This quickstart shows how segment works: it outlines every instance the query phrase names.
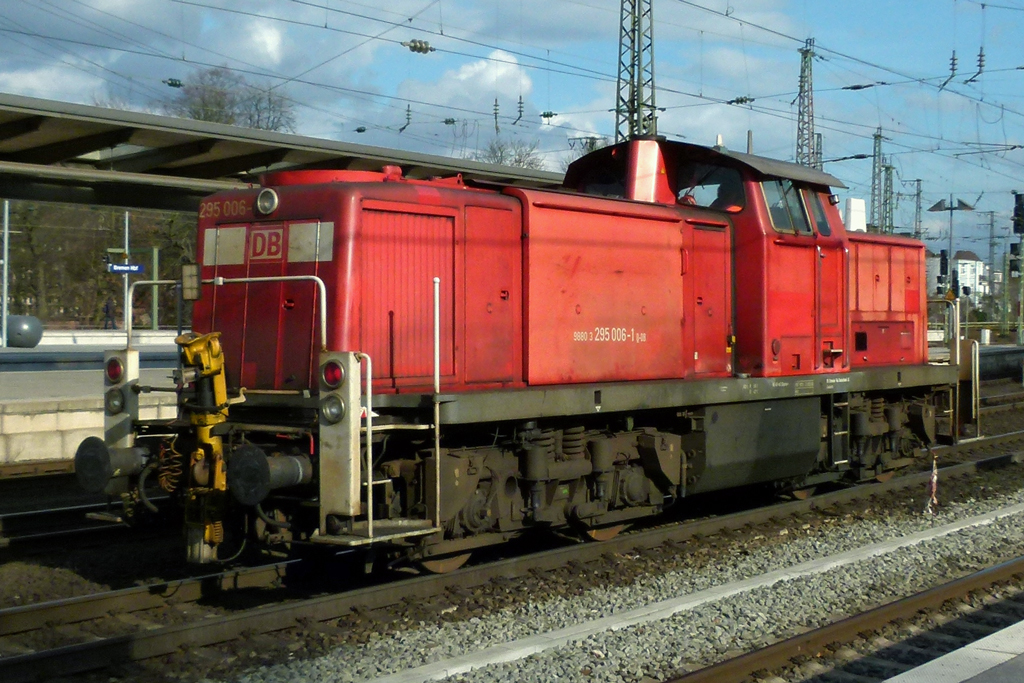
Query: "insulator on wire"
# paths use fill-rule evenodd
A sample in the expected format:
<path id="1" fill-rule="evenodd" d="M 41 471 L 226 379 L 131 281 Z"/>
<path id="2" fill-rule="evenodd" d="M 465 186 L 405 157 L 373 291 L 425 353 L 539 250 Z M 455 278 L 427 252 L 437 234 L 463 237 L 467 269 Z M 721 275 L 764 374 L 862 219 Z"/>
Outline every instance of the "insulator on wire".
<path id="1" fill-rule="evenodd" d="M 954 49 L 951 56 L 950 63 L 950 69 L 951 73 L 944 82 L 940 85 L 939 89 L 940 91 L 957 75 L 957 70 L 958 62 L 955 49 Z"/>
<path id="2" fill-rule="evenodd" d="M 426 54 L 435 51 L 435 48 L 431 46 L 428 41 L 417 39 L 414 39 L 400 43 L 401 45 L 407 47 L 411 52 Z"/>

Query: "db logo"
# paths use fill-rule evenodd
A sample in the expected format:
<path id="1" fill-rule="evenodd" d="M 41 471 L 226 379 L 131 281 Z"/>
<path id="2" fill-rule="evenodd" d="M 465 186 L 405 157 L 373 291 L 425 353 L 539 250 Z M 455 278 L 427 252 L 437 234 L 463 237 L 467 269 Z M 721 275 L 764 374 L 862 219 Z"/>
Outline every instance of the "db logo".
<path id="1" fill-rule="evenodd" d="M 276 229 L 269 229 L 253 230 L 250 235 L 249 260 L 279 260 L 283 258 L 284 243 L 283 236 L 284 231 L 281 227 Z"/>

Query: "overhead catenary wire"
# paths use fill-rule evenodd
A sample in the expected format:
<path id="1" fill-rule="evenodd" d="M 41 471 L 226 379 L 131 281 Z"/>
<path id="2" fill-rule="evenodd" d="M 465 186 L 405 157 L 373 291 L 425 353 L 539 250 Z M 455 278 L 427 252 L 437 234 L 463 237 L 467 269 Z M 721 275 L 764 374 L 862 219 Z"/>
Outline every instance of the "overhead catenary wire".
<path id="1" fill-rule="evenodd" d="M 424 130 L 423 126 L 440 121 L 453 115 L 469 122 L 493 119 L 493 112 L 479 106 L 454 106 L 449 103 L 424 101 L 422 97 L 398 97 L 390 93 L 378 93 L 365 88 L 354 87 L 346 89 L 320 82 L 316 79 L 304 78 L 295 81 L 296 85 L 324 88 L 347 97 L 362 99 L 393 110 L 396 123 L 390 128 L 380 119 L 369 122 L 375 129 L 397 133 L 400 124 L 409 122 L 410 107 L 413 115 L 410 128 L 404 133 L 407 137 L 417 128 Z M 612 81 L 612 75 L 585 65 L 573 64 L 563 59 L 546 60 L 543 55 L 530 54 L 523 42 L 517 47 L 509 47 L 470 38 L 464 45 L 476 44 L 491 50 L 503 50 L 509 54 L 521 57 L 521 61 L 487 55 L 474 54 L 470 51 L 448 50 L 447 55 L 514 65 L 521 69 L 535 69 L 548 74 L 549 79 L 553 74 L 572 79 L 583 78 L 595 83 Z M 659 81 L 658 93 L 674 96 L 677 101 L 663 100 L 662 106 L 672 109 L 691 107 L 744 106 L 726 104 L 733 97 L 712 97 L 701 80 L 697 79 L 692 90 L 685 86 L 676 88 L 667 76 Z M 952 136 L 930 135 L 926 131 L 914 130 L 904 122 L 896 126 L 900 139 L 909 134 L 909 140 L 929 140 L 936 144 L 910 144 L 908 149 L 898 148 L 895 153 L 936 153 L 942 155 L 967 153 L 967 142 L 947 139 Z M 867 139 L 867 133 L 872 127 L 858 126 L 858 122 L 841 116 L 828 117 L 819 113 L 826 130 L 861 139 Z M 738 39 L 741 45 L 760 44 L 773 48 L 783 47 L 782 43 L 793 41 L 799 43 L 804 40 L 773 29 L 765 34 L 779 39 L 771 42 L 758 43 L 751 38 L 751 34 L 763 27 L 745 21 L 745 28 Z M 762 101 L 747 105 L 748 117 L 770 117 L 788 121 L 795 120 L 790 112 L 780 111 L 780 105 L 772 102 Z M 903 80 L 887 79 L 883 85 L 880 78 L 874 87 L 895 87 L 914 84 L 935 90 L 942 79 L 935 77 L 924 77 L 907 74 Z M 845 57 L 852 57 L 819 42 L 820 50 L 829 52 L 829 64 L 858 64 L 872 69 L 885 67 L 867 60 Z M 305 102 L 297 98 L 289 98 L 296 104 L 340 119 L 357 120 L 351 117 L 342 117 L 335 111 L 307 98 Z M 272 73 L 260 67 L 251 66 L 236 70 L 240 73 L 271 79 L 290 78 L 286 75 Z M 334 14 L 338 6 L 325 3 L 303 2 L 299 0 L 287 0 L 296 4 L 313 7 L 322 12 L 321 19 Z M 152 91 L 145 79 L 131 78 L 111 71 L 109 76 L 131 87 L 140 87 Z M 136 45 L 135 54 L 143 54 L 148 49 L 137 44 L 141 41 L 126 42 L 116 37 L 118 30 L 111 33 L 96 33 L 109 37 L 112 41 L 124 43 L 120 47 L 124 52 L 125 46 Z M 1021 116 L 1013 108 L 1001 103 L 996 107 L 998 119 L 1005 127 L 1007 117 Z M 735 36 L 715 32 L 705 27 L 684 27 L 693 31 L 695 36 L 719 35 L 724 39 L 737 40 Z M 193 61 L 174 59 L 189 66 L 220 66 L 213 60 L 206 59 Z M 458 30 L 446 24 L 437 34 L 451 40 L 457 40 L 462 37 L 449 35 Z M 207 3 L 181 1 L 177 5 L 222 10 L 226 8 L 214 7 Z M 504 106 L 500 118 L 502 123 L 514 121 L 517 113 Z M 378 12 L 378 17 L 372 17 L 369 12 L 356 12 L 368 20 L 378 21 L 387 17 L 384 12 L 375 8 L 369 8 Z M 554 122 L 553 128 L 564 130 L 580 130 L 568 124 L 563 120 Z M 395 19 L 390 25 L 401 25 L 406 15 L 388 10 Z M 1014 167 L 1015 160 L 994 160 L 990 162 L 1006 168 Z M 169 54 L 168 50 L 153 50 L 146 56 L 156 59 L 161 58 L 159 53 Z M 94 43 L 101 49 L 118 49 L 119 46 L 103 45 L 103 41 L 87 41 Z M 235 64 L 239 64 L 233 54 L 221 52 L 218 57 L 231 60 Z M 430 135 L 412 138 L 426 144 L 431 144 Z M 363 35 L 369 40 L 374 40 L 375 31 L 364 31 Z M 595 4 L 572 0 L 571 4 L 590 7 Z M 700 3 L 679 1 L 680 6 L 696 6 Z M 899 112 L 887 112 L 888 119 L 897 119 Z M 953 93 L 958 96 L 972 98 L 971 93 Z M 984 110 L 993 105 L 990 101 L 980 105 Z M 415 30 L 420 31 L 424 22 L 417 21 Z M 763 95 L 758 99 L 765 100 L 772 99 L 774 95 Z M 97 64 L 90 68 L 99 69 L 104 65 L 97 60 Z M 324 29 L 322 24 L 314 25 L 310 23 L 311 28 Z M 266 19 L 268 17 L 249 13 L 254 18 Z M 77 6 L 89 7 L 79 0 L 75 0 Z M 986 70 L 987 77 L 1000 70 Z M 737 20 L 734 12 L 731 17 L 727 16 L 730 21 Z M 57 38 L 50 35 L 46 39 L 51 42 Z M 668 21 L 667 24 L 682 26 L 682 24 Z M 389 41 L 385 35 L 381 42 L 401 42 Z M 553 63 L 559 62 L 567 66 L 561 67 Z M 819 93 L 834 89 L 818 89 Z M 207 49 L 198 44 L 195 49 Z M 571 111 L 562 111 L 567 115 L 575 113 Z M 1005 73 L 1016 69 L 1004 68 Z M 584 76 L 588 68 L 592 73 Z M 597 131 L 583 131 L 579 132 L 597 133 Z M 350 2 L 349 9 L 356 5 Z M 332 23 L 331 29 L 338 28 Z M 895 69 L 896 74 L 903 70 Z"/>

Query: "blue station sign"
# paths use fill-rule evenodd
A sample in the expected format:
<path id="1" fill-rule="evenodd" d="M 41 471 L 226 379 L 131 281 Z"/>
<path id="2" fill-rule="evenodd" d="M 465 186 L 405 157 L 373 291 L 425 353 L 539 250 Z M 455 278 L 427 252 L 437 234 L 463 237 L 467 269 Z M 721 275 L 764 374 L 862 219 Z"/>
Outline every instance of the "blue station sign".
<path id="1" fill-rule="evenodd" d="M 109 263 L 107 267 L 108 272 L 118 274 L 140 274 L 144 272 L 144 265 L 140 264 L 126 263 L 128 264 Z"/>

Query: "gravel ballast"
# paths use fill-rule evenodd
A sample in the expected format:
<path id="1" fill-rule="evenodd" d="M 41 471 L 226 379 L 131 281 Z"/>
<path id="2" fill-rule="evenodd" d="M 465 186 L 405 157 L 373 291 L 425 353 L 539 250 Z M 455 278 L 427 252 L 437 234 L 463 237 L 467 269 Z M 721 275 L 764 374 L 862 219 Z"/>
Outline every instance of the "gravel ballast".
<path id="1" fill-rule="evenodd" d="M 450 679 L 462 681 L 525 681 L 558 679 L 637 682 L 646 677 L 658 679 L 723 658 L 728 653 L 750 649 L 925 588 L 1021 553 L 1024 548 L 1024 515 L 1020 514 L 815 575 L 758 588 L 656 621 L 603 632 L 508 663 L 491 665 Z M 227 680 L 248 683 L 279 683 L 315 680 L 354 681 L 370 680 L 612 615 L 890 539 L 898 538 L 1024 502 L 1024 491 L 983 500 L 968 500 L 942 507 L 937 515 L 912 517 L 876 511 L 871 518 L 824 526 L 809 535 L 759 547 L 734 547 L 714 568 L 686 569 L 646 577 L 628 586 L 594 588 L 583 595 L 560 597 L 472 619 L 439 624 L 421 622 L 401 632 L 383 633 L 363 645 L 344 645 L 325 656 L 252 670 Z"/>

